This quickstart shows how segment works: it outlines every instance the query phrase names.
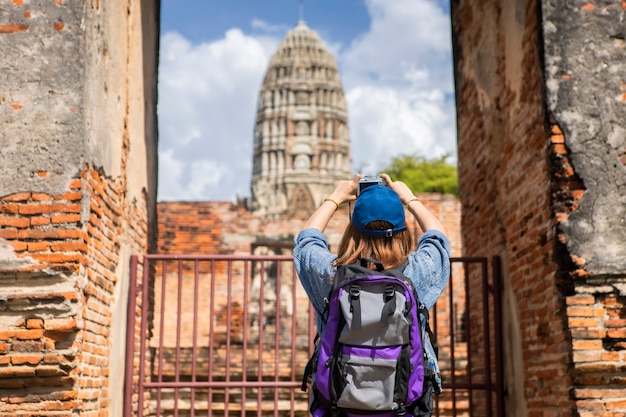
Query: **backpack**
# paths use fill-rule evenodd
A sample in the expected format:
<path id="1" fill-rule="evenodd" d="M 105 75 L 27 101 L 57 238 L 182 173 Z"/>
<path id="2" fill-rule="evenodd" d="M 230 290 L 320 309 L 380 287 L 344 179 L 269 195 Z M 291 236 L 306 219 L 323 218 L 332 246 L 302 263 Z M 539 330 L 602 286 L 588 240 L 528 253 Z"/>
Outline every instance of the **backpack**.
<path id="1" fill-rule="evenodd" d="M 441 380 L 438 372 L 436 343 L 428 322 L 428 310 L 419 300 L 412 282 L 403 273 L 406 263 L 394 269 L 384 270 L 381 263 L 371 259 L 362 259 L 360 263 L 338 266 L 329 297 L 325 299 L 325 310 L 322 318 L 326 324 L 321 336 L 317 335 L 315 351 L 305 369 L 302 388 L 305 392 L 309 381 L 312 389 L 310 411 L 314 417 L 341 416 L 430 416 L 433 409 L 433 394 L 441 393 Z M 376 265 L 377 272 L 366 267 L 369 263 Z"/>

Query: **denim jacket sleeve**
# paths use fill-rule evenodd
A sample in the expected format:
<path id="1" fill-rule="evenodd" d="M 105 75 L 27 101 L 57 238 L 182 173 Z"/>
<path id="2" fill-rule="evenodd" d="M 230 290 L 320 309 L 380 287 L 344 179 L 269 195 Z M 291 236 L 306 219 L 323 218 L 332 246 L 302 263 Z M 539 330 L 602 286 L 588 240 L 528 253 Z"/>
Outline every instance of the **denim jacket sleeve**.
<path id="1" fill-rule="evenodd" d="M 336 269 L 332 265 L 337 256 L 329 252 L 327 240 L 321 231 L 313 228 L 301 231 L 296 238 L 294 248 L 294 257 L 295 267 L 299 278 L 318 316 L 321 317 L 324 309 L 324 299 L 328 296 L 331 289 L 331 280 L 334 275 Z"/>
<path id="2" fill-rule="evenodd" d="M 409 261 L 404 271 L 404 275 L 411 279 L 417 291 L 420 301 L 429 309 L 431 309 L 445 288 L 448 282 L 450 271 L 450 249 L 448 241 L 444 234 L 436 230 L 432 230 L 424 233 L 420 238 L 417 250 L 413 252 L 409 255 Z"/>

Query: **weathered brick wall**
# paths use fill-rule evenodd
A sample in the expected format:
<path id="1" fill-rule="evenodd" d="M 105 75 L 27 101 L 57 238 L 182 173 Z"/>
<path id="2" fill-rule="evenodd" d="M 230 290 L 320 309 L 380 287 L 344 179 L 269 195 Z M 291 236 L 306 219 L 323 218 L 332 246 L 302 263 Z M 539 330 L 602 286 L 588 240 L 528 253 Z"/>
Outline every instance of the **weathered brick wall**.
<path id="1" fill-rule="evenodd" d="M 121 414 L 124 364 L 126 311 L 128 288 L 128 259 L 131 253 L 142 253 L 154 249 L 156 200 L 155 179 L 156 126 L 154 122 L 158 17 L 154 5 L 125 2 L 30 1 L 1 2 L 0 6 L 0 66 L 4 75 L 0 88 L 0 145 L 2 162 L 0 170 L 0 404 L 0 415 L 104 416 Z"/>
<path id="2" fill-rule="evenodd" d="M 304 224 L 304 220 L 299 218 L 286 218 L 275 219 L 256 216 L 241 206 L 228 202 L 159 202 L 158 207 L 158 233 L 157 252 L 161 254 L 250 254 L 253 248 L 265 244 L 277 244 L 287 249 L 287 253 L 291 253 L 294 238 Z M 427 194 L 416 194 L 429 209 L 437 215 L 444 225 L 451 245 L 453 256 L 461 256 L 460 203 L 453 195 Z M 349 220 L 349 205 L 345 203 L 333 217 L 325 231 L 331 248 L 336 247 Z M 411 217 L 407 212 L 408 225 L 417 238 L 421 233 Z"/>
<path id="3" fill-rule="evenodd" d="M 4 251 L 15 255 L 9 264 L 3 263 L 2 282 L 3 328 L 0 332 L 0 349 L 3 353 L 0 368 L 0 385 L 1 393 L 0 408 L 3 412 L 32 411 L 46 409 L 53 411 L 73 410 L 78 400 L 75 387 L 78 362 L 78 350 L 74 343 L 80 319 L 76 311 L 80 301 L 67 277 L 77 272 L 86 262 L 86 235 L 74 227 L 80 220 L 81 181 L 77 179 L 71 183 L 66 194 L 52 196 L 41 193 L 19 193 L 3 197 L 0 203 L 0 220 Z M 20 281 L 25 285 L 20 287 L 16 285 Z M 47 392 L 49 387 L 53 387 L 52 392 Z"/>
<path id="4" fill-rule="evenodd" d="M 542 78 L 538 45 L 536 2 L 519 2 L 509 11 L 499 2 L 464 2 L 453 8 L 453 28 L 455 43 L 455 68 L 457 83 L 459 178 L 462 206 L 462 225 L 465 254 L 501 255 L 503 262 L 506 370 L 506 382 L 509 395 L 506 416 L 526 416 L 532 409 L 572 416 L 573 404 L 569 395 L 571 384 L 568 372 L 569 344 L 564 325 L 564 303 L 557 284 L 553 245 L 555 220 L 551 217 L 549 194 L 550 172 L 546 152 L 549 141 L 542 106 Z"/>
<path id="5" fill-rule="evenodd" d="M 624 110 L 623 75 L 623 29 L 624 7 L 620 3 L 517 1 L 480 1 L 452 2 L 452 14 L 457 96 L 459 162 L 464 248 L 466 254 L 502 255 L 507 400 L 506 416 L 618 416 L 625 412 L 623 369 L 625 360 L 622 344 L 624 319 L 623 300 L 624 264 L 625 238 L 623 193 L 624 175 Z"/>
<path id="6" fill-rule="evenodd" d="M 15 256 L 10 264 L 3 263 L 1 272 L 3 296 L 3 328 L 0 332 L 0 345 L 4 354 L 0 371 L 0 386 L 3 392 L 0 408 L 3 412 L 32 411 L 44 412 L 81 410 L 83 415 L 100 415 L 109 408 L 108 380 L 112 346 L 110 341 L 116 283 L 120 278 L 115 271 L 120 262 L 119 253 L 122 221 L 120 184 L 85 166 L 80 177 L 70 181 L 68 192 L 58 195 L 25 192 L 0 198 L 0 220 L 2 237 Z M 135 250 L 144 250 L 147 237 L 145 207 L 137 206 L 137 210 L 145 218 L 132 227 Z"/>
<path id="7" fill-rule="evenodd" d="M 561 190 L 553 198 L 554 211 L 558 221 L 558 240 L 563 255 L 560 262 L 564 286 L 567 290 L 567 323 L 572 343 L 572 360 L 573 396 L 580 417 L 603 416 L 611 417 L 626 414 L 626 381 L 623 376 L 626 368 L 626 352 L 624 348 L 626 316 L 626 256 L 626 164 L 624 158 L 626 147 L 626 103 L 624 23 L 626 16 L 626 3 L 618 2 L 580 1 L 563 7 L 559 2 L 549 0 L 542 2 L 547 110 L 551 114 L 553 153 L 559 163 L 552 182 Z"/>

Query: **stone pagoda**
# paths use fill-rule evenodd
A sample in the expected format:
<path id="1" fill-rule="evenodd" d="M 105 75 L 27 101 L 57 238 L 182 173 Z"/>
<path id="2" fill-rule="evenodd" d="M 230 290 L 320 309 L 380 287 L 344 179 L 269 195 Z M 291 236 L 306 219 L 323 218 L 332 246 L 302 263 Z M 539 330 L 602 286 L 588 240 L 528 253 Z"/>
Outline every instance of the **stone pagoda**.
<path id="1" fill-rule="evenodd" d="M 251 181 L 251 197 L 247 204 L 249 209 L 257 215 L 267 217 L 279 217 L 306 218 L 334 188 L 338 180 L 351 178 L 350 138 L 345 98 L 338 70 L 334 59 L 316 32 L 312 31 L 302 20 L 287 35 L 271 59 L 259 95 L 254 133 L 253 160 L 253 169 Z"/>

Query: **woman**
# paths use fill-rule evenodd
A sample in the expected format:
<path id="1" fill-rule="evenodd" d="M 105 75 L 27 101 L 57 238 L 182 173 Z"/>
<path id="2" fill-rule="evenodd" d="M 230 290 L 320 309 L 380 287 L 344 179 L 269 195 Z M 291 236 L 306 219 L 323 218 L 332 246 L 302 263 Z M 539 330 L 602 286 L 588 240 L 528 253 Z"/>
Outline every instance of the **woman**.
<path id="1" fill-rule="evenodd" d="M 340 181 L 333 192 L 309 218 L 296 238 L 294 249 L 295 266 L 302 284 L 318 316 L 318 332 L 322 331 L 324 324 L 321 319 L 324 308 L 324 298 L 328 296 L 337 265 L 354 263 L 362 258 L 372 258 L 382 263 L 386 270 L 398 266 L 408 259 L 404 274 L 412 280 L 421 302 L 430 310 L 447 285 L 450 269 L 450 249 L 442 224 L 419 200 L 404 182 L 394 181 L 386 174 L 381 174 L 387 186 L 378 185 L 367 187 L 357 199 L 356 192 L 361 175 L 356 175 L 353 180 Z M 323 232 L 335 211 L 344 203 L 356 200 L 350 222 L 343 235 L 336 255 L 331 253 Z M 416 249 L 412 252 L 413 244 L 411 234 L 406 228 L 405 207 L 414 216 L 423 232 Z"/>
<path id="2" fill-rule="evenodd" d="M 338 266 L 353 264 L 365 258 L 377 260 L 386 269 L 400 267 L 406 262 L 402 273 L 412 281 L 421 302 L 430 310 L 444 289 L 450 273 L 449 246 L 442 224 L 419 200 L 403 182 L 393 180 L 386 174 L 380 174 L 386 185 L 370 185 L 355 196 L 361 175 L 357 175 L 352 181 L 340 181 L 334 191 L 310 217 L 296 238 L 294 250 L 294 262 L 299 277 L 317 314 L 319 335 L 323 332 L 324 301 L 329 295 Z M 370 348 L 350 347 L 347 360 L 339 359 L 341 376 L 351 382 L 329 389 L 326 381 L 335 381 L 336 374 L 329 375 L 335 355 L 332 347 L 322 343 L 322 354 L 318 345 L 316 352 L 322 359 L 318 368 L 315 354 L 312 367 L 323 373 L 322 383 L 313 390 L 311 410 L 314 416 L 327 415 L 328 407 L 344 407 L 350 410 L 395 410 L 397 414 L 417 417 L 430 416 L 433 410 L 432 394 L 441 392 L 441 381 L 436 356 L 430 338 L 422 340 L 426 358 L 424 377 L 423 389 L 409 398 L 401 383 L 399 388 L 392 381 L 406 381 L 380 373 L 374 365 L 378 357 L 378 346 L 369 344 Z M 356 199 L 350 221 L 343 235 L 336 256 L 330 252 L 323 232 L 335 211 L 344 203 Z M 405 221 L 405 208 L 415 217 L 423 232 L 414 251 L 412 238 Z M 354 362 L 357 366 L 351 367 L 351 351 L 356 354 Z M 397 365 L 404 364 L 406 369 L 406 361 L 398 359 Z M 330 331 L 337 331 L 335 326 L 329 326 Z M 305 370 L 305 382 L 310 371 Z M 356 294 L 361 289 L 357 284 Z M 375 264 L 368 267 L 375 270 Z M 341 386 L 341 391 L 334 389 Z"/>

